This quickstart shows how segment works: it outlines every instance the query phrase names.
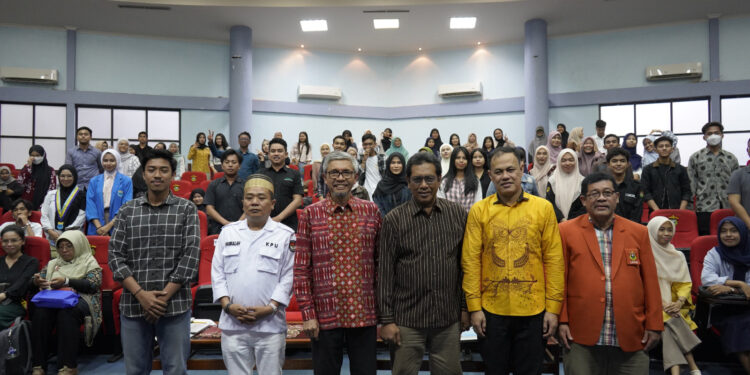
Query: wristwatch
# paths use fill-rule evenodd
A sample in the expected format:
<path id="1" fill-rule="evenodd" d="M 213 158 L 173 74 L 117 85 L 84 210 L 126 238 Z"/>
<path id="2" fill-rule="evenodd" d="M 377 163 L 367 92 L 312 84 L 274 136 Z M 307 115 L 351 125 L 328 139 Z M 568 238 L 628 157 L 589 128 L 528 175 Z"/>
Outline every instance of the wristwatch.
<path id="1" fill-rule="evenodd" d="M 274 314 L 275 313 L 278 311 L 278 306 L 275 305 L 271 303 L 269 303 L 269 305 L 272 309 Z"/>
<path id="2" fill-rule="evenodd" d="M 225 313 L 230 314 L 231 316 L 229 309 L 232 304 L 233 303 L 228 303 L 223 309 Z"/>

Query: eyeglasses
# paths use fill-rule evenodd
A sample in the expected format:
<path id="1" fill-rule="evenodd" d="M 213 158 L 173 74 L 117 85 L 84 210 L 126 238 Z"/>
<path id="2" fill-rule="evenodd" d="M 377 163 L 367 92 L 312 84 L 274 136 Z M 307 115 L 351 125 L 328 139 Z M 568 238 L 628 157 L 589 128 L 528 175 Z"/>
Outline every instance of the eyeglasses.
<path id="1" fill-rule="evenodd" d="M 609 198 L 615 194 L 616 192 L 612 190 L 606 190 L 602 191 L 593 191 L 586 194 L 586 197 L 590 199 L 598 199 L 601 195 L 605 198 Z"/>
<path id="2" fill-rule="evenodd" d="M 339 178 L 337 177 L 342 176 L 346 179 L 348 179 L 354 176 L 354 171 L 350 170 L 345 170 L 341 171 L 337 170 L 331 170 L 326 172 L 326 175 L 330 178 Z"/>
<path id="3" fill-rule="evenodd" d="M 420 185 L 424 182 L 428 184 L 429 185 L 434 183 L 438 180 L 436 176 L 413 176 L 415 177 L 411 177 L 410 181 L 416 185 Z"/>

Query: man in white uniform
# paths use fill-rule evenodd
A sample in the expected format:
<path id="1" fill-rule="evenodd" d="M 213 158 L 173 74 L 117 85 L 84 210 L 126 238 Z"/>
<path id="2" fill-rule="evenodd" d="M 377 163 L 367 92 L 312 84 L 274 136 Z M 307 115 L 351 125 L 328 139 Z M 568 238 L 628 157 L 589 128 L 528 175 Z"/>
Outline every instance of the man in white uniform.
<path id="1" fill-rule="evenodd" d="M 274 187 L 270 178 L 264 175 L 250 175 L 244 186 L 243 209 L 247 219 L 228 224 L 223 227 L 217 241 L 212 263 L 212 284 L 215 301 L 221 303 L 223 309 L 218 327 L 222 330 L 221 346 L 223 359 L 229 374 L 252 374 L 255 364 L 260 375 L 281 374 L 284 359 L 286 332 L 285 306 L 289 303 L 292 291 L 295 236 L 292 229 L 269 218 L 274 205 Z"/>
<path id="2" fill-rule="evenodd" d="M 375 136 L 371 134 L 365 134 L 362 138 L 363 155 L 360 161 L 360 167 L 363 171 L 360 175 L 358 183 L 366 189 L 370 197 L 372 197 L 385 170 L 385 154 L 378 154 L 375 148 L 376 142 Z"/>

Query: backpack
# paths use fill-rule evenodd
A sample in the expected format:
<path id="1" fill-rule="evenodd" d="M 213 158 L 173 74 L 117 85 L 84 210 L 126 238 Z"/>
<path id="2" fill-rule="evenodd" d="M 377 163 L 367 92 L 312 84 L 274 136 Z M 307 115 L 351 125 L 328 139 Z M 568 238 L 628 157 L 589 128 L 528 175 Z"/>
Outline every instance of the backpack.
<path id="1" fill-rule="evenodd" d="M 30 374 L 32 369 L 30 328 L 31 322 L 18 317 L 12 326 L 0 332 L 0 375 L 23 375 Z"/>

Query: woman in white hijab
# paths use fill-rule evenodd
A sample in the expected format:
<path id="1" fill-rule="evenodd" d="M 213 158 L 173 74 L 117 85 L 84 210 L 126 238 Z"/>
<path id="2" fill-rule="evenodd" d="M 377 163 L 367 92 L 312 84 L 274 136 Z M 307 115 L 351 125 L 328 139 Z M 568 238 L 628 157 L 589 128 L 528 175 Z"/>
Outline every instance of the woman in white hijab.
<path id="1" fill-rule="evenodd" d="M 549 177 L 554 169 L 555 167 L 549 157 L 549 151 L 545 145 L 536 147 L 533 159 L 533 167 L 529 172 L 536 182 L 538 191 L 543 195 L 547 187 Z"/>
<path id="2" fill-rule="evenodd" d="M 46 267 L 33 277 L 34 284 L 41 289 L 71 289 L 79 295 L 77 306 L 67 308 L 45 308 L 37 306 L 34 310 L 32 324 L 32 340 L 33 375 L 46 374 L 49 343 L 53 330 L 57 330 L 57 373 L 65 375 L 77 374 L 77 359 L 80 337 L 80 326 L 84 323 L 84 341 L 90 348 L 102 321 L 101 296 L 102 269 L 92 255 L 90 243 L 81 231 L 74 230 L 62 233 L 56 243 L 59 257 L 50 261 Z"/>
<path id="3" fill-rule="evenodd" d="M 670 243 L 675 233 L 675 225 L 667 217 L 657 216 L 650 220 L 647 226 L 652 250 L 656 265 L 663 308 L 664 330 L 662 334 L 663 361 L 664 371 L 669 370 L 672 375 L 680 375 L 680 365 L 689 365 L 691 375 L 697 375 L 701 374 L 692 354 L 693 349 L 702 342 L 692 331 L 697 329 L 697 325 L 690 319 L 689 312 L 696 307 L 692 304 L 691 295 L 692 284 L 685 256 Z"/>
<path id="4" fill-rule="evenodd" d="M 450 158 L 453 151 L 453 147 L 446 143 L 446 144 L 441 145 L 440 149 L 441 163 L 442 175 L 444 176 L 447 172 L 450 167 Z"/>
<path id="5" fill-rule="evenodd" d="M 559 222 L 574 218 L 585 212 L 585 209 L 580 201 L 581 183 L 584 178 L 579 171 L 576 152 L 568 148 L 561 150 L 558 155 L 556 163 L 556 167 L 549 180 L 546 191 L 546 197 L 553 205 Z"/>
<path id="6" fill-rule="evenodd" d="M 140 162 L 138 158 L 135 154 L 130 154 L 129 149 L 129 141 L 124 138 L 118 140 L 117 146 L 117 150 L 119 154 L 120 159 L 120 163 L 118 165 L 118 171 L 123 174 L 131 178 L 135 172 L 140 166 Z"/>
<path id="7" fill-rule="evenodd" d="M 114 224 L 113 220 L 122 205 L 128 201 L 132 200 L 133 194 L 132 182 L 130 178 L 119 172 L 117 168 L 120 163 L 119 154 L 111 148 L 103 152 L 101 156 L 101 164 L 104 170 L 102 174 L 96 176 L 90 180 L 86 195 L 86 217 L 88 221 L 87 235 L 108 235 Z"/>

